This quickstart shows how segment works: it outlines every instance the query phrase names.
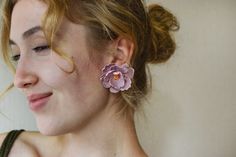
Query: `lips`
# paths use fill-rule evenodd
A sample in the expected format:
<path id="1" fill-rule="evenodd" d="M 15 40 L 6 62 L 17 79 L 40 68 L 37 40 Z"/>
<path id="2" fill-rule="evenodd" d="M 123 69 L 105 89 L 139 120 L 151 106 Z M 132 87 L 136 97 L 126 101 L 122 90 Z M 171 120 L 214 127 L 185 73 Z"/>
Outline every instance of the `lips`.
<path id="1" fill-rule="evenodd" d="M 49 93 L 33 94 L 29 95 L 27 98 L 29 102 L 30 108 L 35 111 L 40 109 L 41 108 L 46 105 L 50 98 L 50 97 L 52 94 L 50 91 Z"/>

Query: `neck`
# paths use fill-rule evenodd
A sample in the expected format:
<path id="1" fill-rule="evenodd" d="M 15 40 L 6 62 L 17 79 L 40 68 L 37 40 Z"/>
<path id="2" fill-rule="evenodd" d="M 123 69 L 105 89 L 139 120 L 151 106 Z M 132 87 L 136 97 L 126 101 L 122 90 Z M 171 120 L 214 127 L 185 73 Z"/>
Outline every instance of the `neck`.
<path id="1" fill-rule="evenodd" d="M 105 110 L 100 113 L 90 121 L 88 125 L 85 126 L 82 130 L 64 135 L 60 137 L 61 150 L 60 155 L 62 157 L 70 156 L 71 157 L 85 157 L 83 156 L 90 157 L 129 157 L 133 156 L 138 157 L 147 157 L 139 144 L 135 128 L 133 111 L 128 111 L 125 115 L 118 115 L 115 109 L 113 113 L 109 108 L 109 110 Z"/>

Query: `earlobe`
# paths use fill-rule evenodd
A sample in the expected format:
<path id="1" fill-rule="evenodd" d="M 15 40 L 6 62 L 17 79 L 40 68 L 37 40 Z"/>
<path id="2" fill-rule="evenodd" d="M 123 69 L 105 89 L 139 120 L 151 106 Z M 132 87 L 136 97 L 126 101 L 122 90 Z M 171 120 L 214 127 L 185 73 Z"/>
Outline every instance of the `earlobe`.
<path id="1" fill-rule="evenodd" d="M 116 48 L 114 56 L 112 63 L 114 63 L 118 65 L 119 65 L 126 64 L 124 63 L 130 64 L 133 54 L 134 50 L 134 45 L 133 41 L 130 40 L 126 38 L 121 38 L 121 37 L 116 40 L 116 45 L 115 49 Z"/>

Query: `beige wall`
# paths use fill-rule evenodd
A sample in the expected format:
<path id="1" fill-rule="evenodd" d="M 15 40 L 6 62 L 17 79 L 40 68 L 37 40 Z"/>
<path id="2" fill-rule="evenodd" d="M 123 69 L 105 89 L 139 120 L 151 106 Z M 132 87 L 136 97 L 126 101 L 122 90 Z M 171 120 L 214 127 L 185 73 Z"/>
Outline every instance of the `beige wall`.
<path id="1" fill-rule="evenodd" d="M 181 25 L 181 29 L 177 35 L 178 50 L 173 58 L 166 64 L 152 67 L 152 71 L 154 78 L 154 90 L 151 99 L 151 105 L 145 107 L 148 119 L 146 123 L 139 124 L 140 136 L 145 147 L 150 153 L 151 157 L 236 157 L 236 31 L 236 0 L 230 0 L 157 0 L 162 4 L 174 12 L 179 18 Z"/>
<path id="2" fill-rule="evenodd" d="M 236 22 L 235 18 L 236 12 L 236 0 L 177 0 L 159 1 L 158 2 L 173 11 L 177 16 L 181 24 L 181 29 L 176 36 L 178 47 L 176 54 L 171 59 L 168 63 L 151 67 L 154 80 L 154 86 L 149 105 L 145 105 L 146 119 L 140 114 L 137 118 L 137 128 L 142 144 L 151 157 L 236 157 L 236 52 L 236 39 L 235 34 Z M 36 129 L 33 118 L 26 106 L 23 97 L 15 90 L 8 95 L 4 100 L 0 102 L 0 111 L 4 112 L 10 119 L 10 120 L 0 115 L 0 132 L 15 128 Z M 0 89 L 4 89 L 4 85 L 12 79 L 1 63 L 0 65 Z M 149 2 L 155 2 L 154 0 Z"/>

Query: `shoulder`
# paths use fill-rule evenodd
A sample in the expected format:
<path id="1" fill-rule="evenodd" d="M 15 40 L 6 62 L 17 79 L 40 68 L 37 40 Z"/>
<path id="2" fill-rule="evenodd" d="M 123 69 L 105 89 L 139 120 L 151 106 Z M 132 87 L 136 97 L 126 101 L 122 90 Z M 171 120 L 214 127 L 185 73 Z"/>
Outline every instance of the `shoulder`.
<path id="1" fill-rule="evenodd" d="M 32 141 L 30 141 L 30 137 L 33 138 L 33 136 L 37 137 L 37 133 L 35 132 L 27 132 L 25 131 L 20 134 L 14 143 L 14 144 L 10 152 L 9 157 L 21 157 L 21 155 L 25 157 L 39 157 L 39 153 L 38 153 L 37 149 Z M 4 133 L 0 134 L 0 144 L 1 146 L 8 133 L 7 131 L 6 133 Z"/>

